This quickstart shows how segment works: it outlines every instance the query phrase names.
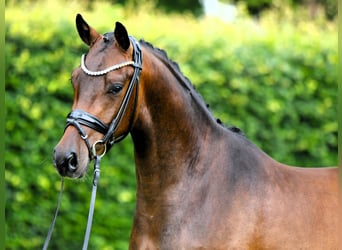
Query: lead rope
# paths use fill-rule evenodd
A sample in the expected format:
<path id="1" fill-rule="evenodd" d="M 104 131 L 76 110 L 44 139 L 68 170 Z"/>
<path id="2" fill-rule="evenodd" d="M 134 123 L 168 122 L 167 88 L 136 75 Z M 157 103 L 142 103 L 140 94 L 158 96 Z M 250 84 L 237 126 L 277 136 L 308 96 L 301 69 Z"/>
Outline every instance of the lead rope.
<path id="1" fill-rule="evenodd" d="M 97 186 L 100 174 L 100 161 L 102 156 L 96 155 L 94 158 L 94 176 L 92 192 L 89 210 L 88 216 L 88 220 L 86 230 L 83 246 L 82 250 L 87 250 L 92 224 L 94 209 L 95 205 L 96 197 Z"/>
<path id="2" fill-rule="evenodd" d="M 64 188 L 64 177 L 62 177 L 61 180 L 61 185 L 60 192 L 58 198 L 57 205 L 54 216 L 49 229 L 48 234 L 46 238 L 44 243 L 43 250 L 47 250 L 47 248 L 49 244 L 52 234 L 52 233 L 54 229 L 55 222 L 57 217 L 59 208 L 60 206 L 62 195 Z"/>
<path id="3" fill-rule="evenodd" d="M 100 172 L 100 161 L 103 155 L 96 155 L 94 158 L 94 175 L 92 191 L 87 224 L 84 241 L 82 250 L 87 250 L 91 230 L 94 211 L 96 196 L 97 189 L 97 185 L 99 180 Z M 54 216 L 49 229 L 48 234 L 46 238 L 44 243 L 43 250 L 47 250 L 52 234 L 54 229 L 55 223 L 57 217 L 61 202 L 62 195 L 64 188 L 64 179 L 62 176 L 61 181 L 61 185 L 60 192 L 58 198 L 57 205 Z"/>

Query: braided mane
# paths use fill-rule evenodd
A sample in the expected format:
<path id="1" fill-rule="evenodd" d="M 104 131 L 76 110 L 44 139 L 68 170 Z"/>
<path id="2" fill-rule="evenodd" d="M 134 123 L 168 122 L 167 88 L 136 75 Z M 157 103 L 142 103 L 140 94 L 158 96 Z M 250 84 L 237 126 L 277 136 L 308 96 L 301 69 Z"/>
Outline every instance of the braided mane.
<path id="1" fill-rule="evenodd" d="M 209 104 L 206 104 L 203 99 L 199 92 L 196 91 L 196 88 L 191 82 L 182 72 L 180 68 L 178 63 L 174 61 L 169 58 L 166 51 L 162 49 L 155 47 L 150 43 L 142 39 L 138 42 L 142 45 L 148 48 L 154 52 L 162 59 L 169 64 L 169 68 L 174 71 L 184 87 L 189 91 L 193 91 L 196 93 L 195 98 L 199 99 L 200 103 L 202 103 L 210 113 L 212 115 L 213 115 L 210 109 L 209 108 Z M 244 135 L 243 131 L 239 128 L 235 126 L 228 126 L 230 127 L 225 126 L 223 122 L 219 119 L 217 117 L 216 121 L 217 123 L 235 133 L 239 134 Z"/>

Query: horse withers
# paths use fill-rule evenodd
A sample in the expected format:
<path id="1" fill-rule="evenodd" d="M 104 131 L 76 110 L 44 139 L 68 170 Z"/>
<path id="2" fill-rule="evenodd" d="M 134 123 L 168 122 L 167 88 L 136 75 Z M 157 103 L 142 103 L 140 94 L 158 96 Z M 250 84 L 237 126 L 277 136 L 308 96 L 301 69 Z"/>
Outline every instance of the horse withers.
<path id="1" fill-rule="evenodd" d="M 117 22 L 114 31 L 101 35 L 84 21 L 81 15 L 76 16 L 76 25 L 80 37 L 89 47 L 88 55 L 82 57 L 81 66 L 73 71 L 72 80 L 74 91 L 74 100 L 65 131 L 54 152 L 54 163 L 60 175 L 75 178 L 83 177 L 89 163 L 100 148 L 108 148 L 130 133 L 133 139 L 137 186 L 136 207 L 129 249 L 303 249 L 332 250 L 337 249 L 338 205 L 338 168 L 303 168 L 287 166 L 274 160 L 248 140 L 238 129 L 230 129 L 217 122 L 189 81 L 180 71 L 177 64 L 171 61 L 163 51 L 142 40 L 138 41 L 129 36 L 124 26 Z"/>

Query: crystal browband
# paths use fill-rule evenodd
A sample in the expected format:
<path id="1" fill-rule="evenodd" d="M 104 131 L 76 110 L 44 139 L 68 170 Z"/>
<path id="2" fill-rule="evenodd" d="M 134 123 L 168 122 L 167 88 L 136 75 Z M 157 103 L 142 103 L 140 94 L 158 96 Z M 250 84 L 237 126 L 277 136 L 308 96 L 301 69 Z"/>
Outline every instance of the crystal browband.
<path id="1" fill-rule="evenodd" d="M 91 76 L 99 76 L 104 75 L 110 72 L 121 68 L 127 66 L 136 64 L 133 62 L 135 61 L 129 61 L 120 63 L 112 66 L 100 71 L 92 71 L 87 69 L 85 65 L 85 60 L 86 54 L 83 54 L 81 60 L 81 67 L 83 71 L 87 74 Z"/>

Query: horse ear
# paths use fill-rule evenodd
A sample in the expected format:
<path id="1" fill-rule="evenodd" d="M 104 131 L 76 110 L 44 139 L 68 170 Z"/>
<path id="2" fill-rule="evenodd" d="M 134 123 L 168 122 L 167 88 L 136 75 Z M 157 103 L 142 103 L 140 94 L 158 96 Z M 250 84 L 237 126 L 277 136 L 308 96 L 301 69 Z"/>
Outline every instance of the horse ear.
<path id="1" fill-rule="evenodd" d="M 118 43 L 122 49 L 126 51 L 129 48 L 130 44 L 130 40 L 126 29 L 120 22 L 116 22 L 115 28 L 114 31 L 115 38 Z"/>
<path id="2" fill-rule="evenodd" d="M 76 19 L 76 26 L 80 37 L 87 45 L 91 47 L 100 35 L 97 31 L 87 24 L 86 22 L 80 14 L 77 14 Z"/>

